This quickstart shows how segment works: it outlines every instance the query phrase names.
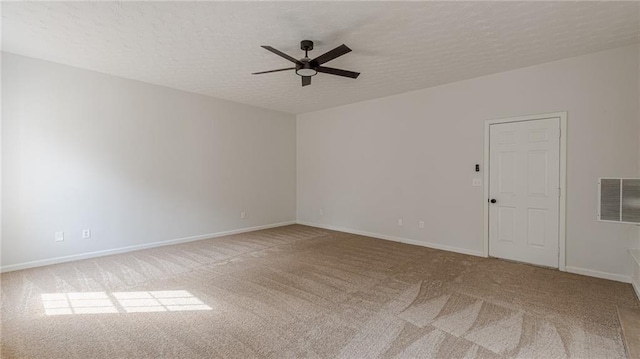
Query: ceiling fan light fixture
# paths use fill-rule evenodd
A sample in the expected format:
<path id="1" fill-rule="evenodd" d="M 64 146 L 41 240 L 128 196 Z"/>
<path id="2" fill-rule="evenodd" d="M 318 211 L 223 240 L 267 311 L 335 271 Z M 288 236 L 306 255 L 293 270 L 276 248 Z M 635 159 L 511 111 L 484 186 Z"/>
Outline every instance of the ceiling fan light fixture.
<path id="1" fill-rule="evenodd" d="M 296 69 L 296 74 L 299 74 L 297 75 L 305 77 L 308 76 L 314 76 L 318 73 L 317 72 L 315 69 L 311 68 L 299 68 L 301 69 Z"/>

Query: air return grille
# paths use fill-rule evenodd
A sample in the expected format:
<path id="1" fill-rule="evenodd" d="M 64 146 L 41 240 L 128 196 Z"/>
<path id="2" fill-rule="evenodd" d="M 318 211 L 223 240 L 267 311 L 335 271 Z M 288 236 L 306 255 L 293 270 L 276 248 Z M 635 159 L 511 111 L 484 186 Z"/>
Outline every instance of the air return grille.
<path id="1" fill-rule="evenodd" d="M 598 195 L 599 200 L 598 215 L 598 220 L 605 221 L 623 223 L 640 223 L 640 179 L 628 178 L 599 178 Z"/>

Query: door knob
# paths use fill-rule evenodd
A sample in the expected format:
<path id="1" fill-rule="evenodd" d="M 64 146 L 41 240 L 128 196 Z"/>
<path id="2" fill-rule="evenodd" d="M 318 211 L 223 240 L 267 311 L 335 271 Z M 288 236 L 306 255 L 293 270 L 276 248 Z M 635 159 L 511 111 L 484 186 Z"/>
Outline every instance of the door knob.
<path id="1" fill-rule="evenodd" d="M 493 204 L 497 202 L 497 200 L 496 199 L 492 199 L 489 201 Z"/>

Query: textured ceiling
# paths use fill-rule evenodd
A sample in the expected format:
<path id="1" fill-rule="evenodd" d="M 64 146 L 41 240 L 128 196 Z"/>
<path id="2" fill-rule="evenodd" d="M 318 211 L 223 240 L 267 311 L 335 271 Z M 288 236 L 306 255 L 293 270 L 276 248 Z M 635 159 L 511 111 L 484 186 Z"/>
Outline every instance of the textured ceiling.
<path id="1" fill-rule="evenodd" d="M 5 51 L 272 109 L 295 113 L 301 113 L 408 91 L 635 43 L 639 38 L 639 2 L 292 2 L 2 2 L 2 47 Z M 298 58 L 303 57 L 298 44 L 303 38 L 315 41 L 316 47 L 309 57 L 314 57 L 343 43 L 352 48 L 352 52 L 325 65 L 362 72 L 357 80 L 322 74 L 313 77 L 313 85 L 302 88 L 298 77 L 293 71 L 251 76 L 251 72 L 289 67 L 290 63 L 258 46 L 271 45 Z"/>

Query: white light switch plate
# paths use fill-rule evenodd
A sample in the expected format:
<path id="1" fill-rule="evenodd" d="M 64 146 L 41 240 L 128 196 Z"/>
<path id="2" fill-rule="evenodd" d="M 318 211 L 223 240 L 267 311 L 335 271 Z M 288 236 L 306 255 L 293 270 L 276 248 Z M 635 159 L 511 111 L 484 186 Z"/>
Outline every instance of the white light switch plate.
<path id="1" fill-rule="evenodd" d="M 482 184 L 482 179 L 480 178 L 473 178 L 472 185 L 473 186 L 481 186 Z"/>

